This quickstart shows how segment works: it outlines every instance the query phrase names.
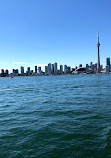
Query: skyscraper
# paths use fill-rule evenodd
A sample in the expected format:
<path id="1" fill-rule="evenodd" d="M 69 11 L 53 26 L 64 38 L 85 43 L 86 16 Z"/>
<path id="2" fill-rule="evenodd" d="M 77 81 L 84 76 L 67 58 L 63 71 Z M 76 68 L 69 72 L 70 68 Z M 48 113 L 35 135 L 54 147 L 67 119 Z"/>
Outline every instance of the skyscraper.
<path id="1" fill-rule="evenodd" d="M 64 74 L 68 73 L 67 72 L 67 65 L 64 65 Z"/>
<path id="2" fill-rule="evenodd" d="M 45 66 L 45 74 L 49 73 L 48 72 L 48 66 Z"/>
<path id="3" fill-rule="evenodd" d="M 106 58 L 106 72 L 110 72 L 110 58 Z"/>
<path id="4" fill-rule="evenodd" d="M 24 68 L 25 67 L 21 66 L 21 75 L 25 74 L 24 73 Z"/>
<path id="5" fill-rule="evenodd" d="M 37 66 L 35 66 L 35 73 L 37 73 Z"/>
<path id="6" fill-rule="evenodd" d="M 41 67 L 38 67 L 39 74 L 41 74 Z"/>
<path id="7" fill-rule="evenodd" d="M 57 63 L 55 61 L 54 66 L 54 73 L 57 74 Z"/>
<path id="8" fill-rule="evenodd" d="M 54 71 L 54 64 L 52 64 L 51 67 L 51 72 L 53 75 Z"/>
<path id="9" fill-rule="evenodd" d="M 63 74 L 63 65 L 60 65 L 60 74 Z"/>
<path id="10" fill-rule="evenodd" d="M 49 63 L 48 66 L 48 74 L 51 74 L 51 63 Z"/>
<path id="11" fill-rule="evenodd" d="M 100 73 L 100 58 L 99 49 L 100 45 L 99 40 L 99 33 L 98 31 L 97 40 L 98 40 L 97 43 L 98 50 L 98 54 L 97 67 L 97 73 Z"/>
<path id="12" fill-rule="evenodd" d="M 106 67 L 108 64 L 110 68 L 110 58 L 106 58 Z"/>

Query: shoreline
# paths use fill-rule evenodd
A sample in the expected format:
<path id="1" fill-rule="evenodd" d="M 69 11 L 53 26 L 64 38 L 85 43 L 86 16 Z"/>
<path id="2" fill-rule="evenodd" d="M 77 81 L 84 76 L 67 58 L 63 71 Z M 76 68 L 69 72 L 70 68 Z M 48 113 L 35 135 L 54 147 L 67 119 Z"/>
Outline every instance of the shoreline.
<path id="1" fill-rule="evenodd" d="M 104 74 L 111 74 L 111 72 L 107 73 L 85 73 L 71 74 L 59 74 L 55 75 L 57 74 L 44 75 L 17 75 L 13 76 L 15 75 L 11 76 L 12 75 L 4 76 L 0 76 L 0 78 L 9 77 L 13 78 L 16 77 L 22 77 L 35 76 L 62 76 L 75 75 L 91 75 L 89 76 L 93 75 Z"/>

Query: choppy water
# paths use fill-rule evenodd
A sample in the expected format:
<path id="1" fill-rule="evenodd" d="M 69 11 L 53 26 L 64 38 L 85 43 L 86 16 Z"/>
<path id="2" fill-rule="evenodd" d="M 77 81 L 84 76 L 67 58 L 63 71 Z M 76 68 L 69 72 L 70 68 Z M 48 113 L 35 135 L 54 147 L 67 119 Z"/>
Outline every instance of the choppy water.
<path id="1" fill-rule="evenodd" d="M 87 158 L 111 158 L 111 75 L 80 75 L 76 76 L 54 76 L 26 77 L 4 78 L 0 78 L 0 158 L 13 158 L 11 157 L 20 158 Z"/>

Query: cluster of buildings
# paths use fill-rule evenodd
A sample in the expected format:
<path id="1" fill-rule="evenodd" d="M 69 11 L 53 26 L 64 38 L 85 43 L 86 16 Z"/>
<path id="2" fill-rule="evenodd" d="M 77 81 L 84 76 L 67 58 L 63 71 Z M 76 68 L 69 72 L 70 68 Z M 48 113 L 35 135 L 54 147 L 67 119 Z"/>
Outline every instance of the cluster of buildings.
<path id="1" fill-rule="evenodd" d="M 10 76 L 31 76 L 48 75 L 61 75 L 74 74 L 87 73 L 85 74 L 97 73 L 97 67 L 98 69 L 97 64 L 98 63 L 94 64 L 91 62 L 90 64 L 86 64 L 86 65 L 84 68 L 81 63 L 77 68 L 77 66 L 73 68 L 69 67 L 71 66 L 63 65 L 65 66 L 61 65 L 60 66 L 58 69 L 58 65 L 56 62 L 53 64 L 49 63 L 46 67 L 45 65 L 45 71 L 42 71 L 41 67 L 39 66 L 40 67 L 35 66 L 34 70 L 31 70 L 30 66 L 29 68 L 28 66 L 26 71 L 25 71 L 23 66 L 20 67 L 20 71 L 17 69 L 12 69 L 12 73 L 8 73 L 10 72 L 7 70 L 1 69 L 1 73 L 0 75 L 1 77 Z M 100 65 L 100 73 L 110 73 L 111 69 L 110 58 L 106 58 L 106 66 L 103 70 L 103 65 Z"/>
<path id="2" fill-rule="evenodd" d="M 61 75 L 66 74 L 64 75 L 69 74 L 78 74 L 83 73 L 87 74 L 94 73 L 110 73 L 111 71 L 110 57 L 106 58 L 106 66 L 103 70 L 103 65 L 100 65 L 100 56 L 99 49 L 100 45 L 99 40 L 99 34 L 98 32 L 97 40 L 98 56 L 97 54 L 98 59 L 97 57 L 97 63 L 95 64 L 94 65 L 91 61 L 90 65 L 88 64 L 87 63 L 85 67 L 82 66 L 82 64 L 79 64 L 79 67 L 76 66 L 75 68 L 71 68 L 70 66 L 64 65 L 65 66 L 61 65 L 60 66 L 59 70 L 58 68 L 58 64 L 56 62 L 53 64 L 49 63 L 46 67 L 45 65 L 45 71 L 42 71 L 41 67 L 39 66 L 40 67 L 35 66 L 35 70 L 34 71 L 29 68 L 31 67 L 27 67 L 27 71 L 25 73 L 24 68 L 22 65 L 20 68 L 20 73 L 18 69 L 13 69 L 11 74 L 10 72 L 10 75 L 8 70 L 1 69 L 0 77 L 13 76 L 29 76 L 46 75 Z"/>

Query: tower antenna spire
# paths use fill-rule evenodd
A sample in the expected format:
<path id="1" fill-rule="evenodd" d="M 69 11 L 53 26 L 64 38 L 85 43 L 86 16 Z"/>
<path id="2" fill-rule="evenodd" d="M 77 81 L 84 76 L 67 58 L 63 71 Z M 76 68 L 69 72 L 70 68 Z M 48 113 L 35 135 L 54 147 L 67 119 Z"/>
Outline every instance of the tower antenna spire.
<path id="1" fill-rule="evenodd" d="M 97 33 L 97 39 L 99 43 L 99 30 Z"/>
<path id="2" fill-rule="evenodd" d="M 100 45 L 99 40 L 99 31 L 97 34 L 97 44 L 98 50 L 98 54 L 97 67 L 97 73 L 100 73 L 100 56 L 99 49 Z"/>

